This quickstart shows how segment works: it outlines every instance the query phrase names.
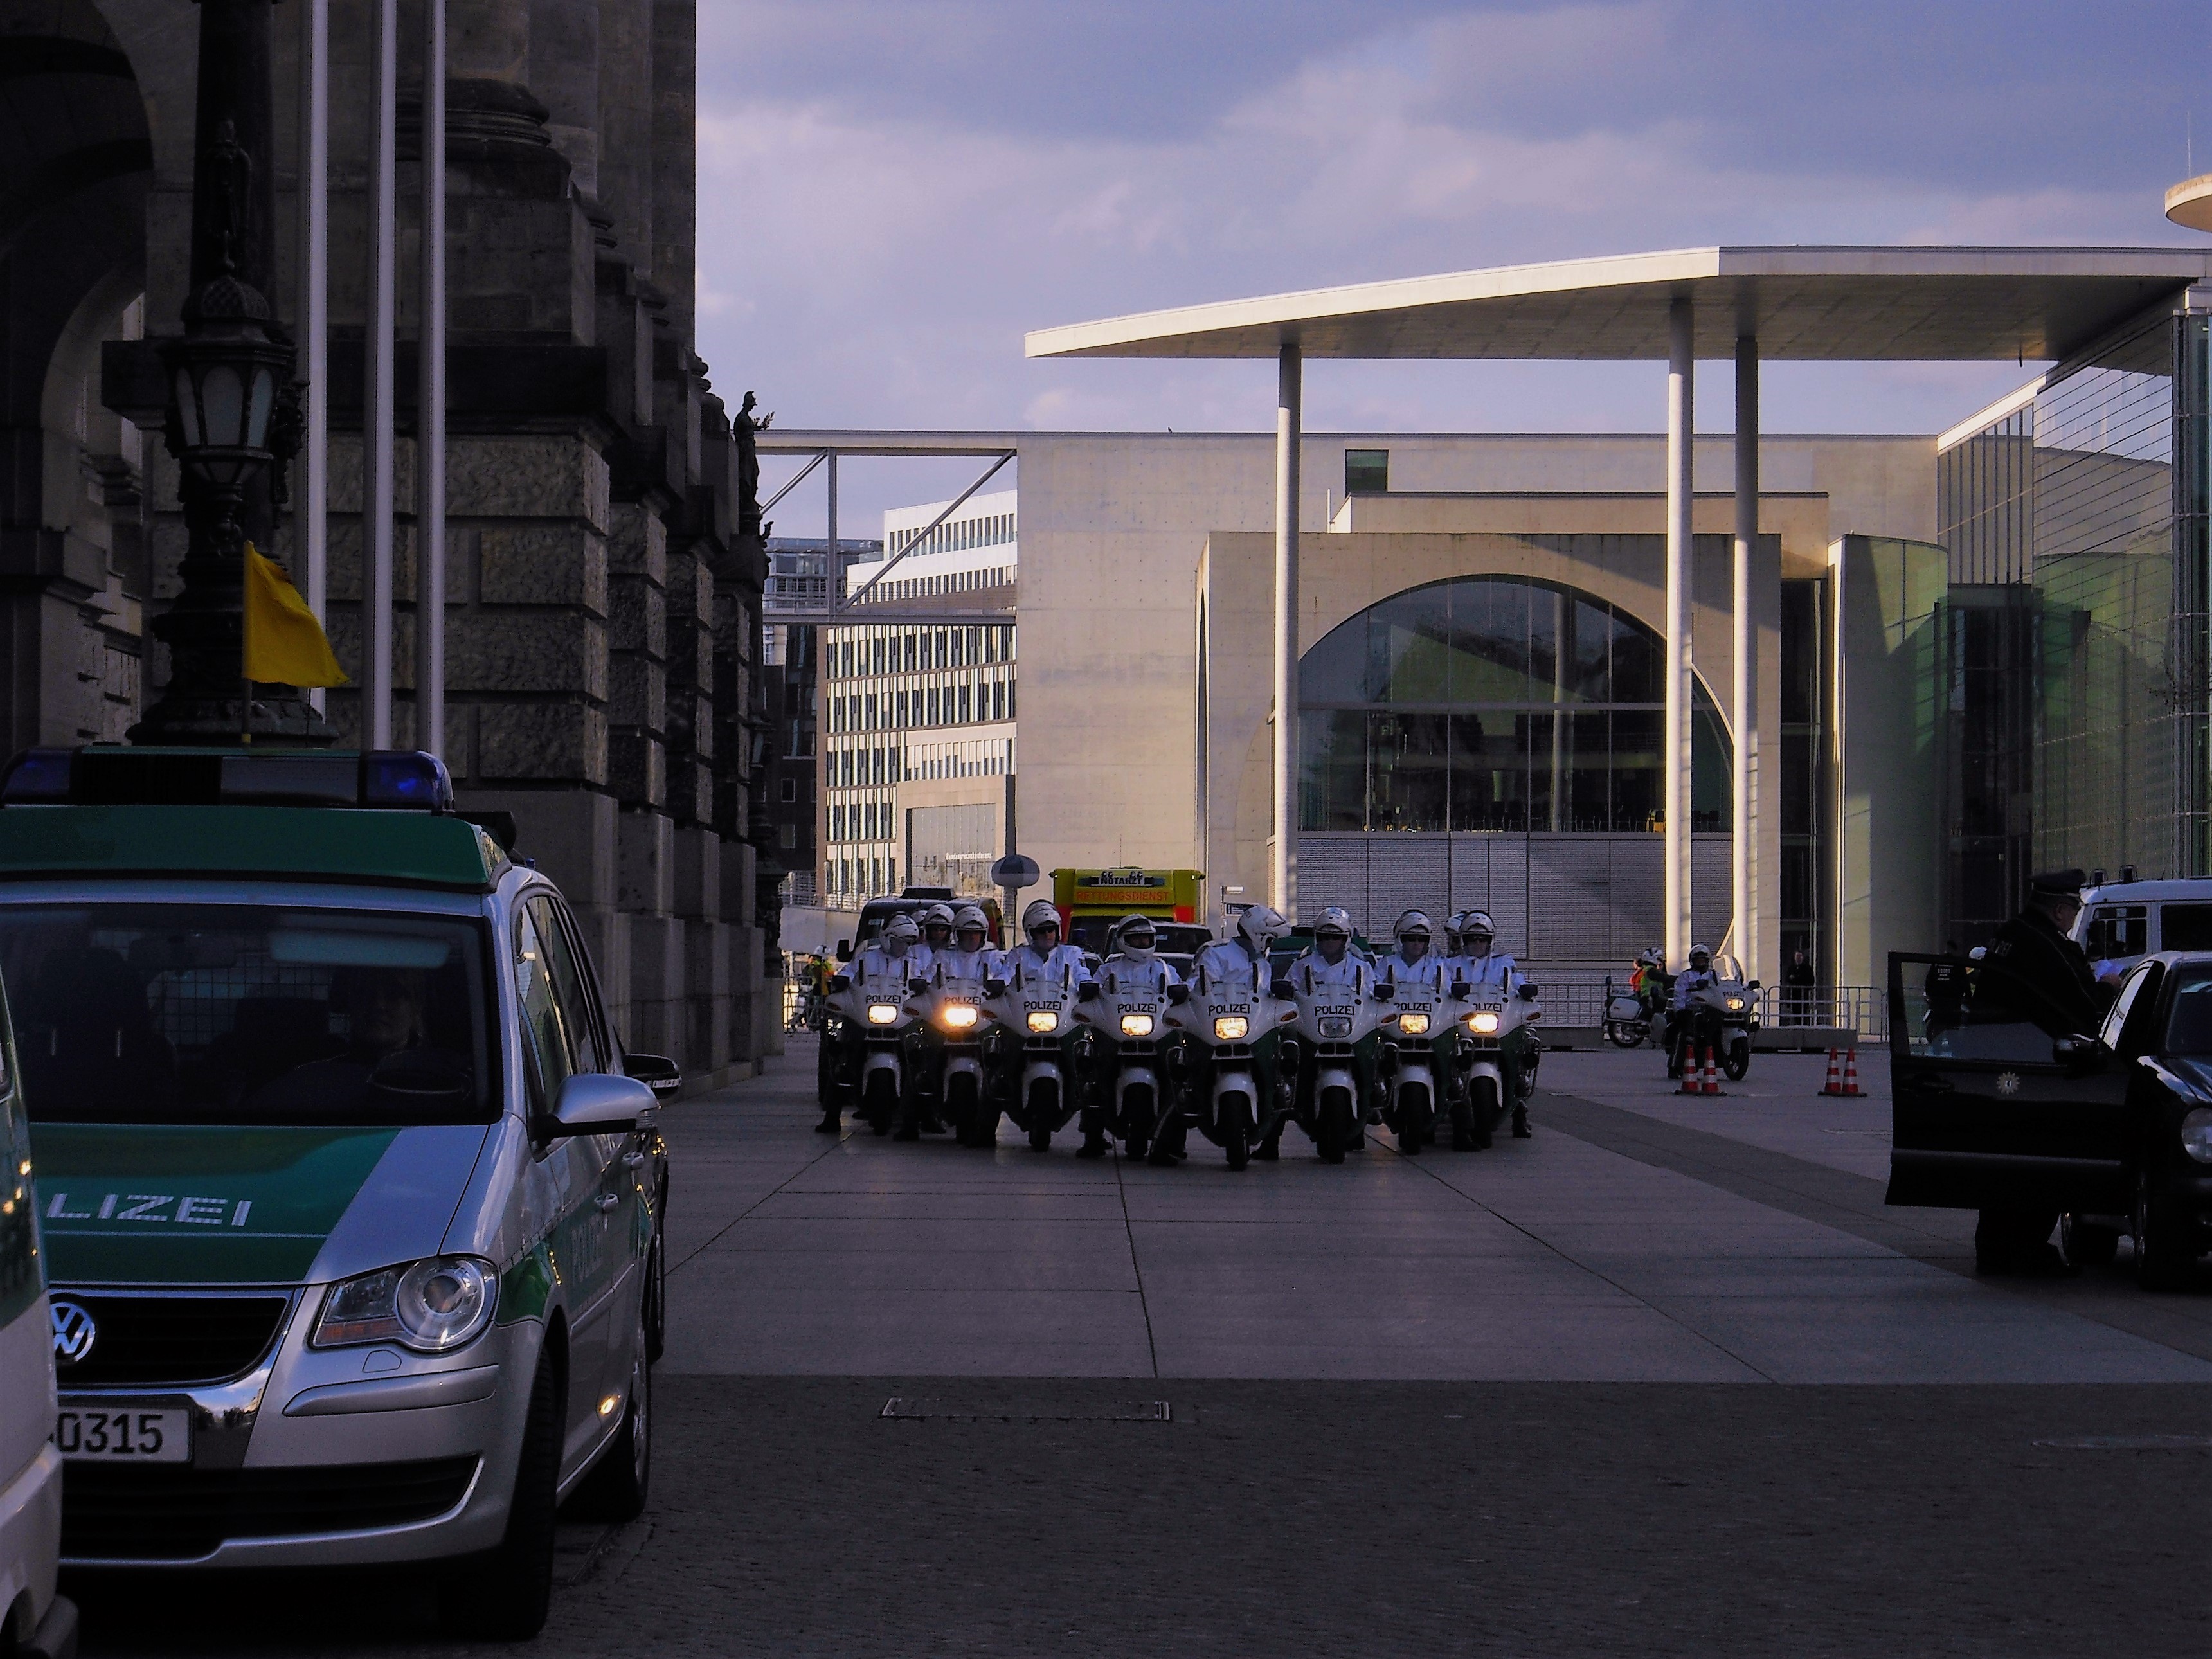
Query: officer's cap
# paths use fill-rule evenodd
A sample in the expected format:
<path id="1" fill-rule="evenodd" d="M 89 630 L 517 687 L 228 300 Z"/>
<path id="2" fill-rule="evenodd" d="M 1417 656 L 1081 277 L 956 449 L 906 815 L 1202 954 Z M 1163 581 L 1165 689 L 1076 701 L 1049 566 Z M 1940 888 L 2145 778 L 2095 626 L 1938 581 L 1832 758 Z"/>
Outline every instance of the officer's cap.
<path id="1" fill-rule="evenodd" d="M 2087 884 L 2085 871 L 2076 867 L 2043 872 L 2031 876 L 2029 882 L 2030 893 L 2040 896 L 2062 896 L 2077 899 L 2081 889 Z"/>

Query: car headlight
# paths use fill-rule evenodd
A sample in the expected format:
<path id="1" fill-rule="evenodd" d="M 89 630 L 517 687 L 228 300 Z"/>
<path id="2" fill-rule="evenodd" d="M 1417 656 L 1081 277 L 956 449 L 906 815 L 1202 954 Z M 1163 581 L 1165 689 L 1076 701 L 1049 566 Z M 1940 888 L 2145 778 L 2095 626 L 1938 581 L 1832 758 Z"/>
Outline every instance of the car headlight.
<path id="1" fill-rule="evenodd" d="M 900 1011 L 895 1003 L 870 1003 L 867 1012 L 868 1023 L 876 1025 L 887 1025 L 896 1023 Z"/>
<path id="2" fill-rule="evenodd" d="M 1322 1016 L 1316 1021 L 1320 1036 L 1324 1039 L 1338 1040 L 1349 1039 L 1353 1021 L 1347 1016 Z"/>
<path id="3" fill-rule="evenodd" d="M 1726 999 L 1726 1007 L 1729 1012 L 1741 1012 L 1747 1005 L 1744 998 L 1732 996 Z"/>
<path id="4" fill-rule="evenodd" d="M 967 1030 L 975 1026 L 979 1019 L 978 1010 L 973 1005 L 956 1003 L 948 1005 L 942 1009 L 940 1014 L 941 1023 L 949 1030 Z"/>
<path id="5" fill-rule="evenodd" d="M 1030 1011 L 1026 1017 L 1027 1030 L 1031 1033 L 1042 1035 L 1053 1033 L 1060 1022 L 1057 1011 Z"/>
<path id="6" fill-rule="evenodd" d="M 333 1346 L 373 1342 L 395 1342 L 421 1353 L 452 1352 L 474 1340 L 489 1324 L 496 1305 L 496 1280 L 485 1264 L 467 1257 L 437 1257 L 378 1271 L 339 1283 L 328 1292 L 313 1338 L 314 1346 Z"/>
<path id="7" fill-rule="evenodd" d="M 2190 1111 L 2183 1118 L 2180 1127 L 2180 1139 L 2184 1152 L 2195 1161 L 2212 1164 L 2212 1109 L 2200 1108 Z"/>
<path id="8" fill-rule="evenodd" d="M 1242 1041 L 1247 1036 L 1249 1028 L 1249 1018 L 1242 1015 L 1217 1016 L 1213 1022 L 1213 1034 L 1218 1042 L 1232 1042 Z"/>
<path id="9" fill-rule="evenodd" d="M 1467 1024 L 1471 1030 L 1482 1035 L 1494 1035 L 1500 1028 L 1500 1017 L 1497 1012 L 1485 1010 L 1473 1012 L 1467 1017 Z"/>
<path id="10" fill-rule="evenodd" d="M 1416 1012 L 1401 1012 L 1398 1018 L 1398 1027 L 1402 1035 L 1415 1036 L 1426 1035 L 1430 1029 L 1431 1019 L 1429 1013 Z"/>
<path id="11" fill-rule="evenodd" d="M 1129 1038 L 1141 1038 L 1149 1036 L 1154 1032 L 1155 1017 L 1148 1013 L 1124 1013 L 1120 1018 L 1119 1024 L 1121 1036 Z"/>

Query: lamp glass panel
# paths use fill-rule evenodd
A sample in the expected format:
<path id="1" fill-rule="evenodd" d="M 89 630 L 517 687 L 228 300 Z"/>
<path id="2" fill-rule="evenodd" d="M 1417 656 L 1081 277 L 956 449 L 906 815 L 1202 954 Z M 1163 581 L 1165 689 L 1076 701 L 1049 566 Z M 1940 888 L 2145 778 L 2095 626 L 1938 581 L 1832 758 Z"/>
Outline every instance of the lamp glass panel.
<path id="1" fill-rule="evenodd" d="M 198 398 L 191 376 L 188 369 L 180 368 L 175 371 L 174 384 L 175 397 L 183 428 L 183 441 L 188 447 L 198 447 L 202 441 Z"/>
<path id="2" fill-rule="evenodd" d="M 245 441 L 247 447 L 258 449 L 265 447 L 267 430 L 274 398 L 274 373 L 268 366 L 257 367 L 253 376 Z"/>
<path id="3" fill-rule="evenodd" d="M 232 447 L 243 442 L 243 427 L 246 407 L 245 386 L 237 370 L 228 364 L 217 364 L 208 369 L 202 382 L 202 400 L 209 444 Z"/>

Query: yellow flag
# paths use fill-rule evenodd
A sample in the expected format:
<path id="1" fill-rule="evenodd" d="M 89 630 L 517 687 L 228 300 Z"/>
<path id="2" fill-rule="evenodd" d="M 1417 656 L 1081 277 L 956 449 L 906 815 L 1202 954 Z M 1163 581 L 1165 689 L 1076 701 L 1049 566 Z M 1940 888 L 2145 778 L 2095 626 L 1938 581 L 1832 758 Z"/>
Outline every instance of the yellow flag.
<path id="1" fill-rule="evenodd" d="M 244 547 L 244 678 L 253 682 L 285 684 L 301 687 L 331 687 L 350 683 L 338 666 L 324 631 L 283 567 L 259 554 L 249 541 Z"/>

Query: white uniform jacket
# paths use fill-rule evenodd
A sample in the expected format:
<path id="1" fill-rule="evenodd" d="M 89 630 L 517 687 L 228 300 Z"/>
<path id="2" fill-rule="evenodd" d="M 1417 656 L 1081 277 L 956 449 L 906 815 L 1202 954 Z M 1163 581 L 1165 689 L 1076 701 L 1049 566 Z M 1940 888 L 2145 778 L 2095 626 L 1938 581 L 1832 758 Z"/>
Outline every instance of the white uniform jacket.
<path id="1" fill-rule="evenodd" d="M 1064 943 L 1041 955 L 1030 944 L 1024 942 L 1002 955 L 998 963 L 998 975 L 1011 988 L 1045 980 L 1060 981 L 1066 975 L 1068 983 L 1079 988 L 1091 977 L 1079 948 Z"/>
<path id="2" fill-rule="evenodd" d="M 1265 957 L 1255 959 L 1241 939 L 1233 938 L 1211 942 L 1194 955 L 1192 974 L 1194 982 L 1201 976 L 1209 986 L 1232 983 L 1252 985 L 1260 995 L 1267 995 L 1272 980 Z"/>

